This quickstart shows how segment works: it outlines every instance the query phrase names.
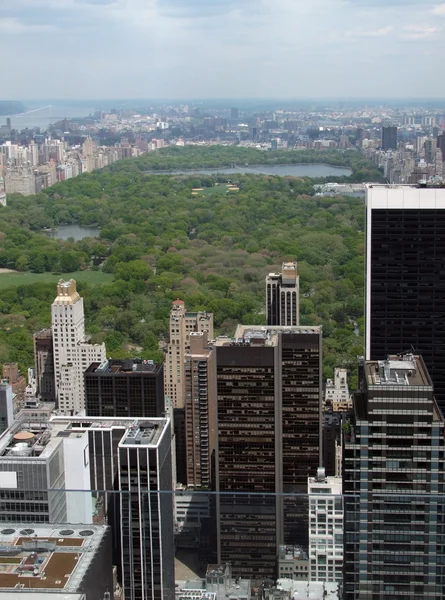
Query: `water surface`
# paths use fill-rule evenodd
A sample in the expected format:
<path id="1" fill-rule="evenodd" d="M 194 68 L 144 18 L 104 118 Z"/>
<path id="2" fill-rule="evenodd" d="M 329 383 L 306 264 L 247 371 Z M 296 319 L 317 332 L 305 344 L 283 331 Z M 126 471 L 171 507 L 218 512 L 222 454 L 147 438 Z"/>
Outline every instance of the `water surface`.
<path id="1" fill-rule="evenodd" d="M 352 174 L 352 170 L 348 168 L 335 166 L 324 164 L 290 164 L 288 165 L 263 165 L 238 167 L 184 170 L 168 171 L 169 174 L 235 174 L 260 174 L 284 176 L 309 177 L 315 178 L 320 177 L 335 177 L 348 176 Z M 156 173 L 156 171 L 147 171 L 147 173 Z"/>
<path id="2" fill-rule="evenodd" d="M 69 225 L 60 225 L 55 231 L 47 232 L 49 236 L 57 239 L 66 240 L 73 237 L 76 242 L 86 237 L 99 237 L 100 230 L 98 228 L 88 227 L 82 227 L 76 224 Z"/>

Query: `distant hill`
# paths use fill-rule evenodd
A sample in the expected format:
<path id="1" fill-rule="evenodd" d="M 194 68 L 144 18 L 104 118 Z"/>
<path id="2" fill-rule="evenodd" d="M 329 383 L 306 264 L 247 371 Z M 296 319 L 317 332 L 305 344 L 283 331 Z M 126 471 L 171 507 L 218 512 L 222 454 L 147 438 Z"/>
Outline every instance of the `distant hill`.
<path id="1" fill-rule="evenodd" d="M 0 116 L 16 114 L 24 112 L 26 108 L 21 102 L 17 101 L 4 101 L 0 100 Z"/>

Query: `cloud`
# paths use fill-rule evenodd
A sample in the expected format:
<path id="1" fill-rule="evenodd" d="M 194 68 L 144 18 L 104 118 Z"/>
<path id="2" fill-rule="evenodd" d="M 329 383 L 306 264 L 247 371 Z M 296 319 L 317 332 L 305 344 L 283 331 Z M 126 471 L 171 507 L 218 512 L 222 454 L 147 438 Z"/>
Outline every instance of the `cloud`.
<path id="1" fill-rule="evenodd" d="M 410 40 L 416 40 L 427 39 L 433 37 L 440 29 L 430 26 L 406 26 L 401 34 L 401 39 Z"/>
<path id="2" fill-rule="evenodd" d="M 38 24 L 28 23 L 24 22 L 17 18 L 13 17 L 0 17 L 0 31 L 4 34 L 18 34 L 34 32 L 40 32 L 49 31 L 52 29 L 51 25 L 45 24 Z"/>
<path id="3" fill-rule="evenodd" d="M 107 6 L 112 4 L 116 4 L 117 0 L 74 0 L 74 4 L 78 4 L 96 6 Z"/>
<path id="4" fill-rule="evenodd" d="M 393 31 L 394 27 L 390 25 L 371 30 L 352 30 L 347 32 L 347 37 L 368 38 L 372 38 L 383 37 L 387 35 L 392 31 Z"/>
<path id="5" fill-rule="evenodd" d="M 445 4 L 439 4 L 441 5 L 436 5 L 432 10 L 431 12 L 435 15 L 438 16 L 445 16 Z"/>
<path id="6" fill-rule="evenodd" d="M 160 14 L 171 17 L 186 18 L 205 18 L 224 15 L 237 11 L 244 12 L 252 8 L 254 4 L 254 0 L 245 0 L 241 3 L 237 0 L 159 0 L 158 5 Z M 258 7 L 258 1 L 254 6 Z"/>

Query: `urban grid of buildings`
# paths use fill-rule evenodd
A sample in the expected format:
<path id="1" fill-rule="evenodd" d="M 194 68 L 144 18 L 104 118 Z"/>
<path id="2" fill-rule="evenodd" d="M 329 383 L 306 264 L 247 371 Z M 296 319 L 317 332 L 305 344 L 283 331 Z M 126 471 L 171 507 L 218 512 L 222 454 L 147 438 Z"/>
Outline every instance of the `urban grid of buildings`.
<path id="1" fill-rule="evenodd" d="M 366 354 L 357 360 L 358 390 L 350 395 L 346 369 L 338 367 L 324 385 L 322 379 L 322 328 L 300 325 L 298 263 L 284 262 L 280 273 L 269 273 L 265 279 L 266 326 L 239 324 L 232 336 L 215 336 L 210 312 L 189 312 L 181 299 L 174 300 L 170 315 L 170 337 L 163 365 L 148 359 L 117 360 L 106 356 L 106 347 L 91 345 L 85 335 L 83 302 L 73 281 L 59 281 L 51 311 L 51 327 L 34 335 L 35 364 L 25 382 L 15 364 L 4 365 L 0 394 L 0 590 L 24 596 L 31 590 L 52 594 L 56 591 L 78 599 L 121 598 L 136 600 L 209 600 L 298 597 L 359 599 L 440 598 L 445 594 L 444 446 L 445 368 L 443 357 L 445 311 L 443 285 L 445 189 L 422 182 L 416 185 L 367 184 L 366 189 Z M 176 551 L 193 554 L 207 571 L 204 579 L 186 581 L 174 576 Z M 386 131 L 384 145 L 394 145 L 398 131 Z"/>
<path id="2" fill-rule="evenodd" d="M 445 176 L 445 114 L 438 109 L 424 109 L 378 107 L 337 107 L 251 111 L 238 109 L 212 108 L 207 109 L 182 104 L 177 106 L 167 105 L 122 110 L 98 111 L 86 118 L 59 120 L 43 131 L 38 128 L 19 131 L 13 130 L 10 117 L 0 128 L 0 204 L 6 204 L 6 194 L 19 193 L 26 195 L 34 194 L 56 183 L 112 164 L 117 161 L 169 146 L 233 144 L 273 151 L 277 149 L 355 150 L 368 157 L 375 166 L 380 168 L 389 183 L 415 184 L 421 181 L 442 182 Z M 325 192 L 331 194 L 361 195 L 362 189 L 351 184 L 337 188 L 330 183 Z"/>

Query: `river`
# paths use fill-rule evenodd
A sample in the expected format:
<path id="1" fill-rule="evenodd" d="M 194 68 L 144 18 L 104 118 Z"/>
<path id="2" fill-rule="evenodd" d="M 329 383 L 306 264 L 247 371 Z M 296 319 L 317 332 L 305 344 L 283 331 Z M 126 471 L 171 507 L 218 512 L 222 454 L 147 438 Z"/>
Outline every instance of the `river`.
<path id="1" fill-rule="evenodd" d="M 285 176 L 306 177 L 310 177 L 314 178 L 321 177 L 335 177 L 348 176 L 352 174 L 352 170 L 348 168 L 335 166 L 324 164 L 290 164 L 286 165 L 263 165 L 225 168 L 199 169 L 170 171 L 164 172 L 172 175 L 179 174 L 191 175 L 196 174 L 206 174 L 210 175 L 215 174 L 259 174 Z M 156 174 L 161 172 L 151 171 L 146 171 L 147 174 Z"/>

